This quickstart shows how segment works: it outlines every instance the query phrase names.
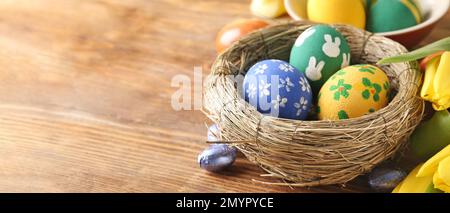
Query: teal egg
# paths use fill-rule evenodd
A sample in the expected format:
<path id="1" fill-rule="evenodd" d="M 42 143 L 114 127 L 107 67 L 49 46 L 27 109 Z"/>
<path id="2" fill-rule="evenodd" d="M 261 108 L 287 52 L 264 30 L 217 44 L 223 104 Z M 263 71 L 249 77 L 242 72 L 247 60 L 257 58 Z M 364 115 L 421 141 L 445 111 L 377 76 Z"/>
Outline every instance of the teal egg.
<path id="1" fill-rule="evenodd" d="M 297 68 L 299 71 L 303 72 L 308 79 L 315 95 L 318 93 L 321 87 L 334 73 L 350 64 L 351 55 L 350 54 L 350 48 L 345 38 L 338 31 L 331 27 L 326 25 L 317 25 L 307 29 L 301 34 L 300 34 L 291 50 L 290 59 L 290 64 Z"/>
<path id="2" fill-rule="evenodd" d="M 366 13 L 367 15 L 368 13 L 368 12 L 370 9 L 370 5 L 375 1 L 377 0 L 362 0 L 362 2 L 363 2 Z"/>
<path id="3" fill-rule="evenodd" d="M 417 25 L 422 21 L 422 17 L 421 12 L 417 4 L 414 0 L 378 0 L 376 1 L 372 1 L 368 17 L 367 24 L 367 30 L 376 33 L 387 32 L 392 31 L 399 30 Z"/>

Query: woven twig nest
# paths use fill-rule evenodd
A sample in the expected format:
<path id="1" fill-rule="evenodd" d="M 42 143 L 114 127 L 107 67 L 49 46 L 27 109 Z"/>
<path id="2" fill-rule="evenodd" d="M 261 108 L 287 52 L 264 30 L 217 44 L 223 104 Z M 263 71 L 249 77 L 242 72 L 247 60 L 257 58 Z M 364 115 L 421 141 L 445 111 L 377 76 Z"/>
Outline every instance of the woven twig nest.
<path id="1" fill-rule="evenodd" d="M 312 25 L 302 22 L 294 22 L 271 26 L 246 36 L 218 57 L 212 67 L 212 71 L 205 84 L 204 103 L 205 114 L 214 122 L 219 125 L 221 141 L 230 143 L 238 148 L 248 159 L 261 167 L 271 176 L 285 180 L 273 184 L 297 186 L 313 186 L 345 183 L 370 170 L 385 159 L 389 158 L 404 145 L 412 132 L 421 121 L 424 107 L 417 95 L 421 79 L 416 62 L 393 64 L 381 67 L 387 74 L 390 79 L 395 96 L 386 107 L 374 113 L 357 118 L 337 121 L 302 121 L 277 118 L 263 115 L 241 98 L 242 84 L 232 76 L 244 75 L 250 66 L 263 59 L 279 59 L 288 61 L 291 48 L 297 36 Z M 332 25 L 347 38 L 351 51 L 353 64 L 360 63 L 374 64 L 382 58 L 408 52 L 403 46 L 387 38 L 379 36 L 345 25 Z"/>

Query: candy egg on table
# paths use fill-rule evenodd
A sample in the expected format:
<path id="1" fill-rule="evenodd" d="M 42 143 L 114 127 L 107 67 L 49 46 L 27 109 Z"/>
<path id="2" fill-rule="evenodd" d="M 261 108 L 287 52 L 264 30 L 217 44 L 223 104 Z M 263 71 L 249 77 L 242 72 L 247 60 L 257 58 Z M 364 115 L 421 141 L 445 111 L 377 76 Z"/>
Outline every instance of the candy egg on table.
<path id="1" fill-rule="evenodd" d="M 250 33 L 258 29 L 265 28 L 268 24 L 266 21 L 258 19 L 241 19 L 230 23 L 224 26 L 219 32 L 216 37 L 216 41 L 215 41 L 217 53 L 221 53 L 222 52 L 241 37 Z"/>
<path id="2" fill-rule="evenodd" d="M 208 171 L 215 172 L 222 170 L 232 165 L 236 158 L 237 153 L 237 149 L 226 144 L 212 144 L 202 152 L 198 157 L 198 162 L 200 167 Z M 215 142 L 219 141 L 220 133 L 219 128 L 217 124 L 213 124 L 208 128 L 207 137 L 209 142 Z"/>
<path id="3" fill-rule="evenodd" d="M 264 114 L 269 114 L 275 117 L 300 120 L 306 119 L 306 118 L 311 107 L 312 97 L 312 92 L 309 83 L 304 74 L 288 63 L 284 61 L 273 59 L 269 60 L 264 60 L 257 63 L 250 68 L 245 76 L 243 84 L 243 89 L 245 100 L 255 107 L 256 107 L 258 111 Z"/>
<path id="4" fill-rule="evenodd" d="M 376 1 L 372 1 L 368 18 L 367 25 L 367 30 L 376 33 L 386 32 L 404 29 L 421 23 L 422 19 L 422 15 L 417 3 L 413 0 L 378 0 Z"/>
<path id="5" fill-rule="evenodd" d="M 346 24 L 354 26 L 361 29 L 365 28 L 366 21 L 366 17 L 364 3 L 360 0 L 308 0 L 307 7 L 307 12 L 309 20 L 320 23 L 333 24 Z"/>
<path id="6" fill-rule="evenodd" d="M 220 171 L 231 166 L 234 162 L 236 158 L 237 153 L 237 149 L 235 147 L 231 147 L 226 144 L 213 144 L 203 151 L 198 157 L 198 162 L 200 167 L 208 171 L 215 172 Z"/>
<path id="7" fill-rule="evenodd" d="M 372 65 L 353 65 L 343 69 L 334 74 L 323 86 L 318 96 L 318 116 L 320 120 L 339 120 L 359 117 L 379 110 L 387 105 L 390 91 L 390 83 L 388 78 L 384 71 L 377 67 Z"/>
<path id="8" fill-rule="evenodd" d="M 377 167 L 370 173 L 368 182 L 371 188 L 378 192 L 389 192 L 393 190 L 407 175 L 404 171 L 398 169 L 385 167 Z"/>
<path id="9" fill-rule="evenodd" d="M 338 31 L 331 27 L 326 25 L 316 25 L 305 30 L 297 39 L 291 50 L 290 59 L 290 63 L 300 71 L 304 73 L 308 79 L 315 94 L 317 94 L 323 84 L 337 71 L 349 65 L 351 59 L 350 48 L 345 38 Z"/>

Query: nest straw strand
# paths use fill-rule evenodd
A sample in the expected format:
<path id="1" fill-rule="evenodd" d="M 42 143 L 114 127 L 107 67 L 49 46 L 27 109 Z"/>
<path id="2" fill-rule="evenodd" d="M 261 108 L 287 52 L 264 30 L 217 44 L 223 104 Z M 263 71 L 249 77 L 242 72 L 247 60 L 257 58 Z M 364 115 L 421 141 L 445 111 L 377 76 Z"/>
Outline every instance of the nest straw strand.
<path id="1" fill-rule="evenodd" d="M 397 94 L 386 107 L 374 113 L 357 118 L 337 121 L 300 121 L 264 116 L 241 98 L 242 81 L 236 80 L 239 74 L 244 75 L 250 66 L 263 59 L 279 59 L 288 61 L 290 50 L 298 35 L 311 26 L 308 22 L 292 22 L 268 27 L 246 36 L 218 57 L 212 67 L 212 71 L 205 82 L 204 103 L 204 112 L 214 122 L 220 126 L 221 140 L 230 143 L 238 148 L 248 159 L 261 167 L 271 176 L 285 181 L 272 184 L 304 187 L 335 184 L 343 184 L 370 170 L 376 165 L 390 157 L 405 144 L 411 133 L 420 122 L 423 116 L 424 103 L 417 95 L 422 76 L 418 70 L 417 62 L 392 64 L 381 67 L 387 74 L 391 82 L 393 91 Z M 379 36 L 345 25 L 333 25 L 348 41 L 351 51 L 353 64 L 360 63 L 374 64 L 382 58 L 408 52 L 403 46 L 387 38 Z"/>

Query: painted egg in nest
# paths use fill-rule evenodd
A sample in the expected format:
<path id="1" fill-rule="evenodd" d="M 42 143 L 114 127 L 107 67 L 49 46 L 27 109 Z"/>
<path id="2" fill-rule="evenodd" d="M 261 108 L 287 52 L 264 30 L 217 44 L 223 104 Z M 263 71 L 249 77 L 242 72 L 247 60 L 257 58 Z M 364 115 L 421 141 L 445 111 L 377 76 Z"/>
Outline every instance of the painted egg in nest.
<path id="1" fill-rule="evenodd" d="M 331 27 L 326 25 L 315 25 L 317 26 L 310 27 L 299 36 L 291 50 L 290 63 L 300 71 L 304 73 L 309 81 L 314 92 L 314 94 L 317 94 L 321 87 L 334 73 L 350 64 L 351 55 L 350 52 L 350 48 L 345 38 L 338 31 Z"/>
<path id="2" fill-rule="evenodd" d="M 245 76 L 243 84 L 243 89 L 245 100 L 252 105 L 257 108 L 258 111 L 264 114 L 268 114 L 275 117 L 290 119 L 302 120 L 306 119 L 311 107 L 312 97 L 312 93 L 310 85 L 304 74 L 288 63 L 284 61 L 273 59 L 258 62 L 250 68 Z"/>
<path id="3" fill-rule="evenodd" d="M 343 69 L 334 74 L 323 86 L 318 96 L 318 116 L 320 120 L 339 120 L 359 117 L 379 110 L 388 104 L 390 88 L 390 83 L 388 78 L 384 71 L 377 67 L 372 65 L 353 65 Z"/>

